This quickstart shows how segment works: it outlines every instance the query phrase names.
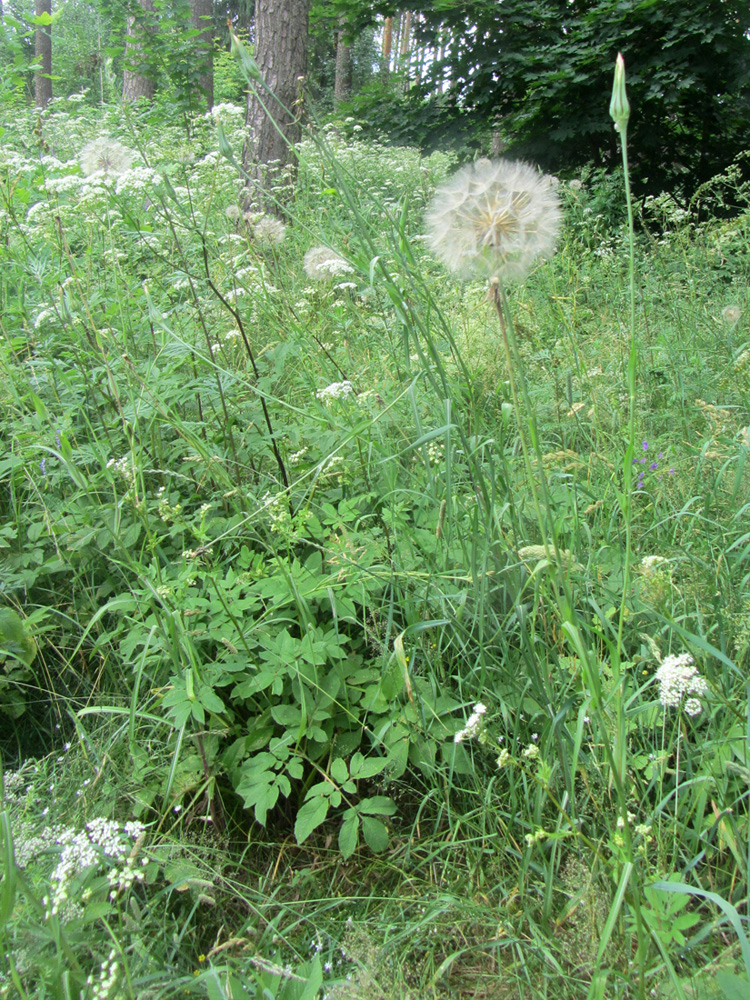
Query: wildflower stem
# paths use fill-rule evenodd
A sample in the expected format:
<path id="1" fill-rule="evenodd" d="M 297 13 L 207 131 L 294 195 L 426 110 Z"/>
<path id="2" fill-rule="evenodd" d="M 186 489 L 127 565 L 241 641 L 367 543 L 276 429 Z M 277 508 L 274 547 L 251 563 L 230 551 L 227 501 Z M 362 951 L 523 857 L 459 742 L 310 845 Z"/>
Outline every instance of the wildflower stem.
<path id="1" fill-rule="evenodd" d="M 612 664 L 613 676 L 616 692 L 617 725 L 616 730 L 616 746 L 613 758 L 622 805 L 627 805 L 623 796 L 626 774 L 626 729 L 623 706 L 623 677 L 621 670 L 624 625 L 631 582 L 632 532 L 632 474 L 635 449 L 637 370 L 635 291 L 635 258 L 634 221 L 627 150 L 627 124 L 629 115 L 624 115 L 616 131 L 620 134 L 628 223 L 630 305 L 630 344 L 627 373 L 629 406 L 628 417 L 628 441 L 623 464 L 623 489 L 621 505 L 625 529 L 625 548 L 622 591 L 616 644 Z M 636 927 L 639 998 L 645 998 L 645 961 L 649 936 L 644 924 L 638 896 L 639 886 L 635 885 L 631 900 Z M 632 861 L 632 844 L 629 834 L 626 838 L 627 851 Z M 624 69 L 622 86 L 624 91 Z"/>

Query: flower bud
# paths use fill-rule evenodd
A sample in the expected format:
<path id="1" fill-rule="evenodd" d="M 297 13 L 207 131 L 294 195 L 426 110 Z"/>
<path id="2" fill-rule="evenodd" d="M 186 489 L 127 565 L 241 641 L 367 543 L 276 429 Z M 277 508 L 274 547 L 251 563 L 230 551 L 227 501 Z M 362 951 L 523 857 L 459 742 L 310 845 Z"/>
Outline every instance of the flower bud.
<path id="1" fill-rule="evenodd" d="M 627 98 L 625 82 L 625 66 L 622 54 L 618 53 L 615 69 L 610 109 L 610 115 L 614 122 L 617 132 L 626 129 L 630 114 L 630 106 Z"/>

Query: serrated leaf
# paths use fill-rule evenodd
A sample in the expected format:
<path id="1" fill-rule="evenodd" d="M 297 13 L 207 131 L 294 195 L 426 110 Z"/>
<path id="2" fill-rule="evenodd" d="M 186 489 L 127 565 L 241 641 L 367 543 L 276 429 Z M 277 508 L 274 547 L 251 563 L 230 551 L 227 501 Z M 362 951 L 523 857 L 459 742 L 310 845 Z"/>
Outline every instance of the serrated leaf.
<path id="1" fill-rule="evenodd" d="M 359 805 L 359 810 L 362 814 L 369 815 L 393 815 L 397 808 L 393 800 L 386 796 L 376 796 L 364 799 Z"/>
<path id="2" fill-rule="evenodd" d="M 366 843 L 374 853 L 379 853 L 386 849 L 388 844 L 388 834 L 387 829 L 383 823 L 378 819 L 368 816 L 362 816 L 362 830 Z"/>
<path id="3" fill-rule="evenodd" d="M 336 758 L 331 765 L 330 772 L 331 776 L 338 784 L 342 784 L 347 781 L 349 774 L 346 762 L 341 758 Z"/>
<path id="4" fill-rule="evenodd" d="M 356 849 L 359 837 L 359 818 L 354 810 L 351 810 L 344 820 L 340 829 L 338 841 L 340 851 L 343 858 L 347 859 L 353 854 Z"/>
<path id="5" fill-rule="evenodd" d="M 304 803 L 297 815 L 294 830 L 296 840 L 298 844 L 302 844 L 318 826 L 324 822 L 329 808 L 329 801 L 327 797 L 318 795 Z"/>

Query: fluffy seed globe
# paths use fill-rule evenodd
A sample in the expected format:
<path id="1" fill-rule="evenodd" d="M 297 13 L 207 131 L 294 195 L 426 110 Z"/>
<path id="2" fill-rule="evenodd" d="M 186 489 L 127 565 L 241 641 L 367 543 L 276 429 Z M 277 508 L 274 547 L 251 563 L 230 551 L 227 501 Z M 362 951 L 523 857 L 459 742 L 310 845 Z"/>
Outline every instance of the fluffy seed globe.
<path id="1" fill-rule="evenodd" d="M 437 190 L 426 216 L 429 246 L 447 268 L 462 278 L 498 278 L 503 281 L 524 279 L 536 259 L 551 255 L 554 251 L 562 215 L 553 179 L 522 162 L 482 159 L 461 169 Z"/>

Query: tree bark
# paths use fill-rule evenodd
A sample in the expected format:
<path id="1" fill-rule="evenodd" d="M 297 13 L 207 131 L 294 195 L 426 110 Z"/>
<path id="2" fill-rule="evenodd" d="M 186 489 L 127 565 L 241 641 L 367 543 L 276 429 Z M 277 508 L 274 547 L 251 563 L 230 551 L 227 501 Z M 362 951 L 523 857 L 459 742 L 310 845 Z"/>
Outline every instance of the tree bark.
<path id="1" fill-rule="evenodd" d="M 390 63 L 392 47 L 393 27 L 393 17 L 386 17 L 384 26 L 384 30 L 382 50 L 382 58 L 381 73 L 384 77 L 388 75 L 390 70 Z"/>
<path id="2" fill-rule="evenodd" d="M 131 101 L 144 97 L 152 101 L 155 91 L 155 84 L 153 78 L 149 75 L 144 51 L 143 40 L 144 33 L 150 29 L 143 21 L 130 16 L 127 21 L 126 45 L 124 59 L 125 63 L 122 98 L 123 102 Z M 154 9 L 153 0 L 138 0 L 139 5 L 146 14 L 153 13 Z"/>
<path id="3" fill-rule="evenodd" d="M 301 137 L 301 95 L 307 63 L 309 0 L 256 0 L 255 17 L 255 59 L 265 84 L 255 84 L 249 92 L 246 119 L 248 136 L 243 153 L 243 166 L 249 177 L 247 202 L 269 211 L 278 211 L 278 201 L 284 201 L 288 194 L 295 167 L 294 145 Z"/>
<path id="4" fill-rule="evenodd" d="M 213 5 L 212 0 L 191 0 L 191 18 L 193 27 L 202 33 L 196 40 L 198 53 L 204 68 L 199 80 L 199 86 L 207 101 L 208 110 L 212 109 L 213 103 L 213 32 L 211 19 Z"/>
<path id="5" fill-rule="evenodd" d="M 35 55 L 38 65 L 35 76 L 35 105 L 42 110 L 46 109 L 52 97 L 52 41 L 50 25 L 37 25 L 35 31 Z M 51 0 L 35 0 L 35 15 L 38 17 L 44 14 L 51 15 Z"/>
<path id="6" fill-rule="evenodd" d="M 337 105 L 351 96 L 353 72 L 351 46 L 345 39 L 346 19 L 342 16 L 339 21 L 339 29 L 337 35 L 336 60 L 334 91 L 334 104 Z"/>

